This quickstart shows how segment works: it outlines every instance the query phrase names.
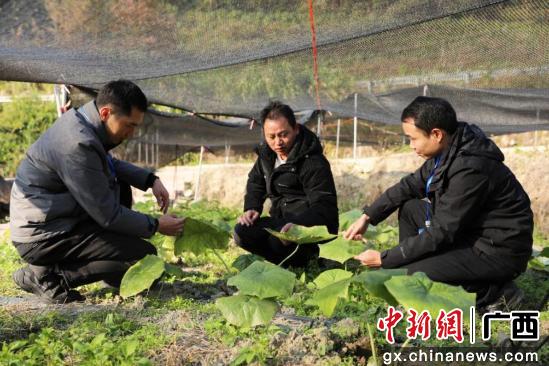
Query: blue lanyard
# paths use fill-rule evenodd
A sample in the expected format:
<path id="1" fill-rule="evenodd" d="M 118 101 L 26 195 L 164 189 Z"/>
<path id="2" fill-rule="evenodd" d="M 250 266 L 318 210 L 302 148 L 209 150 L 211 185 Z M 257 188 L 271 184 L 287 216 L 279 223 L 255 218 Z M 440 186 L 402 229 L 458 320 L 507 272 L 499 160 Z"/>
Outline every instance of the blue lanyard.
<path id="1" fill-rule="evenodd" d="M 110 153 L 107 153 L 107 163 L 112 177 L 116 180 L 116 172 L 114 164 L 113 158 Z M 84 111 L 77 110 L 75 109 L 76 114 L 82 117 L 88 124 L 92 125 L 91 121 L 85 113 Z"/>
<path id="2" fill-rule="evenodd" d="M 428 201 L 428 197 L 429 189 L 435 174 L 435 172 L 440 162 L 441 158 L 441 156 L 440 155 L 435 158 L 435 164 L 430 173 L 428 178 L 426 182 L 425 193 Z M 430 204 L 430 202 L 426 202 L 426 218 L 425 225 L 428 229 L 431 225 Z"/>

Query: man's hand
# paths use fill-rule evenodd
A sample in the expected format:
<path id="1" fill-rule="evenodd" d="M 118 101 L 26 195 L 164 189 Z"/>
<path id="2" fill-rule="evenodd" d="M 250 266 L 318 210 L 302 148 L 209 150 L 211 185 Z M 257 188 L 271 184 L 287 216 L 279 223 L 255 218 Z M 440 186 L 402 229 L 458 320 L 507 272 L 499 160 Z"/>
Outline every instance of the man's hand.
<path id="1" fill-rule="evenodd" d="M 158 219 L 159 223 L 157 231 L 165 235 L 171 236 L 175 236 L 179 235 L 183 232 L 184 222 L 185 218 L 179 218 L 174 215 L 168 214 L 162 216 Z"/>
<path id="2" fill-rule="evenodd" d="M 282 227 L 280 231 L 281 233 L 285 233 L 291 229 L 294 225 L 293 223 L 287 223 Z M 283 240 L 281 239 L 282 244 L 285 246 L 287 246 L 291 244 L 291 242 L 286 240 Z"/>
<path id="3" fill-rule="evenodd" d="M 250 226 L 258 219 L 260 215 L 258 211 L 252 210 L 248 210 L 238 218 L 237 222 L 241 225 Z"/>
<path id="4" fill-rule="evenodd" d="M 169 194 L 160 179 L 156 179 L 153 184 L 152 188 L 152 192 L 156 199 L 162 213 L 166 214 L 169 204 Z"/>
<path id="5" fill-rule="evenodd" d="M 362 265 L 366 265 L 370 268 L 379 268 L 381 265 L 381 255 L 379 251 L 373 250 L 367 250 L 354 257 L 354 259 L 356 259 L 360 261 Z"/>
<path id="6" fill-rule="evenodd" d="M 344 238 L 348 240 L 361 240 L 363 235 L 366 231 L 369 224 L 369 217 L 364 213 L 360 218 L 353 223 L 344 234 Z"/>

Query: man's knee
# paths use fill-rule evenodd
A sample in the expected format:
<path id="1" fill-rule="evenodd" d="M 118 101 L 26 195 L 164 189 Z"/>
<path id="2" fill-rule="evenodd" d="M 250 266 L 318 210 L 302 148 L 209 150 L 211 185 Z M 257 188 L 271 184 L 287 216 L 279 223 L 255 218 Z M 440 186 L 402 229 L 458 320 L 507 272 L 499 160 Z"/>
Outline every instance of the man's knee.
<path id="1" fill-rule="evenodd" d="M 243 247 L 245 245 L 244 243 L 244 239 L 246 236 L 246 229 L 249 227 L 237 223 L 234 228 L 233 233 L 233 237 L 235 242 L 239 247 Z"/>

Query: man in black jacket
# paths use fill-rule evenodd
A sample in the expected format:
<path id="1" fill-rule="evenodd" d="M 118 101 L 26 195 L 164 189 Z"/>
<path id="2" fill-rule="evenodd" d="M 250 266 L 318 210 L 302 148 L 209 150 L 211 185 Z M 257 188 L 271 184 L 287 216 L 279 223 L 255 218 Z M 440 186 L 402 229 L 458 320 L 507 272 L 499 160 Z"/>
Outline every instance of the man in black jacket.
<path id="1" fill-rule="evenodd" d="M 455 111 L 447 101 L 438 98 L 418 97 L 402 112 L 402 127 L 416 153 L 427 160 L 420 168 L 383 193 L 372 205 L 364 207 L 362 217 L 353 224 L 345 234 L 346 238 L 360 238 L 370 224 L 374 225 L 386 219 L 394 210 L 399 209 L 400 244 L 383 252 L 368 250 L 356 257 L 368 267 L 407 268 L 409 274 L 420 270 L 433 280 L 463 286 L 466 290 L 477 294 L 477 308 L 484 310 L 493 310 L 505 305 L 511 308 L 520 302 L 523 293 L 511 281 L 525 271 L 532 249 L 533 216 L 528 196 L 509 168 L 503 164 L 504 156 L 497 146 L 476 126 L 457 121 Z"/>
<path id="2" fill-rule="evenodd" d="M 306 226 L 325 225 L 330 233 L 338 233 L 338 213 L 335 186 L 329 163 L 322 153 L 322 147 L 317 137 L 304 126 L 297 124 L 294 113 L 290 107 L 279 102 L 272 102 L 262 111 L 261 116 L 265 141 L 260 144 L 256 150 L 258 157 L 248 177 L 243 214 L 235 227 L 235 241 L 241 247 L 274 263 L 279 263 L 296 249 L 296 244 L 283 242 L 268 233 L 265 228 L 285 232 L 294 224 Z M 294 266 L 301 266 L 318 254 L 318 248 L 315 244 L 301 247 L 287 263 Z M 271 200 L 270 217 L 260 217 L 266 197 Z"/>

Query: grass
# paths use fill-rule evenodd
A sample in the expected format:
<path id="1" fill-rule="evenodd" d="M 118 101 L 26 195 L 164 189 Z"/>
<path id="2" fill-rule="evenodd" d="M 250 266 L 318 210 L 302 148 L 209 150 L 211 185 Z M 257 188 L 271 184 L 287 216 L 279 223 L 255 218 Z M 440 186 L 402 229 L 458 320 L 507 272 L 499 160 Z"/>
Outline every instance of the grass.
<path id="1" fill-rule="evenodd" d="M 366 363 L 372 354 L 368 326 L 373 330 L 373 343 L 378 350 L 388 348 L 383 333 L 375 329 L 377 318 L 386 316 L 388 306 L 383 301 L 359 290 L 352 288 L 350 299 L 339 304 L 332 318 L 324 318 L 316 307 L 304 304 L 307 294 L 306 286 L 302 284 L 303 289 L 282 302 L 280 311 L 271 324 L 250 329 L 240 329 L 227 323 L 214 304 L 215 299 L 235 291 L 226 287 L 226 279 L 236 272 L 234 268 L 229 275 L 219 259 L 211 253 L 202 256 L 184 255 L 182 259 L 186 277 L 176 280 L 169 280 L 139 296 L 124 300 L 120 298 L 115 290 L 104 289 L 95 284 L 79 289 L 88 297 L 84 305 L 40 306 L 33 302 L 0 307 L 0 365 L 46 365 L 69 364 L 102 365 L 199 364 L 302 364 L 347 365 Z M 5 235 L 0 242 L 0 297 L 22 295 L 10 279 L 11 272 L 22 265 L 17 253 Z M 525 307 L 529 310 L 539 306 L 549 287 L 546 274 L 530 269 L 518 278 L 517 283 L 526 293 Z M 202 203 L 198 206 L 185 206 L 174 209 L 180 213 L 187 212 L 233 221 L 237 212 L 220 208 L 211 203 Z M 399 235 L 395 227 L 382 226 L 376 229 L 385 234 L 375 243 L 377 249 L 389 248 Z M 438 341 L 432 337 L 429 341 L 411 341 L 410 346 L 456 346 L 452 341 Z M 244 251 L 232 245 L 220 255 L 229 264 Z M 497 343 L 498 333 L 509 334 L 509 325 L 502 322 L 494 325 L 492 343 Z M 401 344 L 406 340 L 406 322 L 402 321 L 395 330 L 397 342 Z M 549 316 L 547 304 L 542 304 L 542 327 L 546 335 Z M 307 279 L 313 279 L 322 269 L 312 264 L 305 270 Z M 547 238 L 536 232 L 538 244 L 548 245 Z M 151 205 L 139 205 L 140 210 L 151 211 Z M 478 317 L 476 335 L 480 334 Z M 352 271 L 357 265 L 347 268 Z"/>

